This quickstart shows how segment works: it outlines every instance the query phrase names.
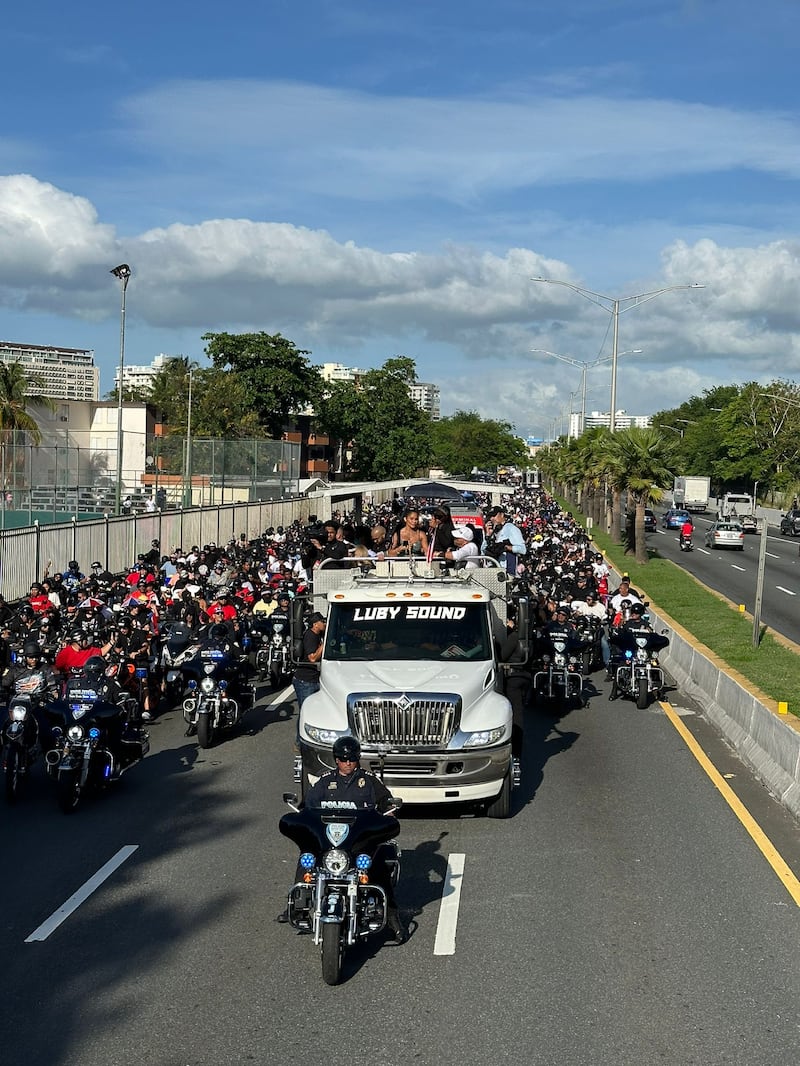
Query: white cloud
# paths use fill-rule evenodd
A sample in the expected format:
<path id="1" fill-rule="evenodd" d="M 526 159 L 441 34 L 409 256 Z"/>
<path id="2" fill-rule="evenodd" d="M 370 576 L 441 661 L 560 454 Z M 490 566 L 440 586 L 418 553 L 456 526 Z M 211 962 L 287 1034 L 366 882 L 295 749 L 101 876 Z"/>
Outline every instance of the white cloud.
<path id="1" fill-rule="evenodd" d="M 283 332 L 324 362 L 332 351 L 353 365 L 377 365 L 399 350 L 417 359 L 421 378 L 441 383 L 446 409 L 466 407 L 516 423 L 520 431 L 542 430 L 579 384 L 580 371 L 530 353 L 532 348 L 546 348 L 587 362 L 609 351 L 609 315 L 566 288 L 532 283 L 530 277 L 541 275 L 579 282 L 569 266 L 526 248 L 509 248 L 502 255 L 450 244 L 433 253 L 407 251 L 385 252 L 334 239 L 328 232 L 284 224 L 225 219 L 154 229 L 123 239 L 85 199 L 24 174 L 0 178 L 0 304 L 74 318 L 114 320 L 118 303 L 108 295 L 116 283 L 107 272 L 120 261 L 130 262 L 134 272 L 128 292 L 129 319 L 164 333 L 163 351 L 170 350 L 169 336 L 182 331 L 256 328 Z M 705 283 L 705 290 L 669 293 L 621 317 L 620 348 L 642 347 L 643 353 L 620 361 L 619 403 L 631 412 L 663 408 L 716 383 L 797 375 L 800 371 L 800 243 L 782 239 L 754 248 L 724 247 L 707 239 L 691 245 L 676 241 L 663 250 L 661 274 L 631 283 L 620 295 L 694 281 Z M 600 389 L 608 368 L 593 372 L 589 388 Z M 608 406 L 601 391 L 592 403 Z"/>
<path id="2" fill-rule="evenodd" d="M 779 112 L 751 112 L 678 100 L 587 94 L 566 97 L 529 90 L 471 98 L 433 98 L 385 96 L 309 84 L 244 80 L 170 82 L 128 99 L 123 106 L 126 140 L 132 137 L 170 169 L 194 167 L 201 158 L 204 173 L 237 169 L 239 181 L 248 184 L 266 172 L 273 187 L 281 181 L 328 196 L 365 200 L 432 195 L 459 202 L 487 193 L 560 183 L 582 183 L 600 180 L 631 182 L 742 169 L 794 178 L 800 176 L 800 130 L 794 118 Z"/>

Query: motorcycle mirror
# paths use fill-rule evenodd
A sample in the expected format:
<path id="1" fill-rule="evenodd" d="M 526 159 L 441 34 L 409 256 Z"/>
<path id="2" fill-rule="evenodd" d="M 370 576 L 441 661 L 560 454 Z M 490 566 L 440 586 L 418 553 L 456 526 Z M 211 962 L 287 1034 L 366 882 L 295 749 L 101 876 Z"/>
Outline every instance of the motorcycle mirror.
<path id="1" fill-rule="evenodd" d="M 296 794 L 297 793 L 285 792 L 283 794 L 283 802 L 288 805 L 297 804 L 298 798 Z"/>
<path id="2" fill-rule="evenodd" d="M 398 811 L 402 807 L 403 803 L 402 798 L 391 796 L 391 807 L 388 813 L 392 813 Z"/>

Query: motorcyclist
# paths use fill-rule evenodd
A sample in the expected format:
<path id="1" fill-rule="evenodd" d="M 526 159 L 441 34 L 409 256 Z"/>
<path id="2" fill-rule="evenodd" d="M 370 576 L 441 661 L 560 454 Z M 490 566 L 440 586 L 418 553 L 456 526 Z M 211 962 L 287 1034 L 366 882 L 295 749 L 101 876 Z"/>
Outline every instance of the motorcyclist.
<path id="1" fill-rule="evenodd" d="M 338 810 L 374 809 L 384 814 L 392 813 L 394 799 L 382 781 L 360 765 L 361 749 L 359 741 L 354 736 L 343 736 L 334 741 L 332 751 L 337 767 L 324 774 L 306 793 L 304 806 Z M 388 868 L 386 864 L 387 852 L 380 846 L 374 855 L 371 871 L 374 882 L 386 892 L 387 908 L 386 923 L 396 943 L 404 943 L 406 932 L 401 922 Z M 288 907 L 277 919 L 281 924 L 289 921 Z M 302 880 L 303 868 L 298 864 L 295 882 Z"/>
<path id="2" fill-rule="evenodd" d="M 686 541 L 690 542 L 693 534 L 693 524 L 691 518 L 689 516 L 682 524 L 680 531 L 679 540 L 682 547 Z"/>
<path id="3" fill-rule="evenodd" d="M 58 684 L 55 675 L 50 667 L 42 662 L 42 652 L 37 642 L 30 640 L 23 646 L 23 661 L 10 667 L 3 675 L 0 684 L 5 694 L 10 698 L 14 695 L 28 697 L 32 710 L 37 722 L 41 747 L 44 752 L 50 747 L 50 727 L 44 712 L 44 703 L 57 699 L 59 694 Z"/>

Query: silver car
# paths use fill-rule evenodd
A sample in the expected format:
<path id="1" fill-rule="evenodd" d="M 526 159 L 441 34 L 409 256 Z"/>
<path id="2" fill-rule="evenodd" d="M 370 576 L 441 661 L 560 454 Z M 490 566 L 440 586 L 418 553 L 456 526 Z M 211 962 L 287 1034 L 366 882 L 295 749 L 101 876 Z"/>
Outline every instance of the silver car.
<path id="1" fill-rule="evenodd" d="M 710 548 L 732 548 L 743 552 L 744 546 L 744 530 L 738 522 L 720 520 L 710 526 L 705 535 L 705 545 Z"/>

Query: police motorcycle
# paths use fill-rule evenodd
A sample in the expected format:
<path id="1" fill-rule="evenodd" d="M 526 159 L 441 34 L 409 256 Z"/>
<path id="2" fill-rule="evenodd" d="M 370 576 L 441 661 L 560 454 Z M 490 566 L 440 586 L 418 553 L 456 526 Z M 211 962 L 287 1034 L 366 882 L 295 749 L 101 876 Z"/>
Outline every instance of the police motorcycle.
<path id="1" fill-rule="evenodd" d="M 556 624 L 538 632 L 537 639 L 540 668 L 533 674 L 533 691 L 538 698 L 552 703 L 569 703 L 574 700 L 583 704 L 583 655 L 588 643 L 570 624 Z"/>
<path id="2" fill-rule="evenodd" d="M 581 667 L 583 675 L 587 677 L 596 669 L 603 665 L 602 648 L 601 640 L 603 623 L 599 618 L 586 615 L 575 615 L 574 620 L 575 630 L 585 645 L 581 653 Z"/>
<path id="3" fill-rule="evenodd" d="M 292 811 L 280 818 L 279 831 L 299 847 L 302 878 L 289 893 L 288 920 L 294 928 L 311 934 L 321 953 L 322 977 L 327 985 L 339 983 L 344 955 L 347 949 L 372 934 L 381 932 L 387 925 L 387 898 L 385 890 L 369 878 L 378 850 L 384 849 L 387 853 L 384 863 L 388 870 L 392 887 L 396 885 L 400 872 L 400 851 L 394 839 L 399 833 L 401 825 L 393 813 L 383 814 L 374 809 L 332 810 L 321 808 L 299 808 L 297 795 L 285 792 L 283 798 Z M 395 799 L 392 811 L 399 809 L 403 801 Z"/>
<path id="4" fill-rule="evenodd" d="M 186 624 L 180 621 L 168 623 L 162 639 L 160 662 L 164 698 L 170 706 L 175 705 L 184 693 L 184 676 L 182 670 L 182 665 L 197 654 L 200 647 L 199 639 Z"/>
<path id="5" fill-rule="evenodd" d="M 117 780 L 148 753 L 150 745 L 149 732 L 132 724 L 130 718 L 133 701 L 106 672 L 106 663 L 98 656 L 94 656 L 67 679 L 62 698 L 48 705 L 47 713 L 52 723 L 53 746 L 46 754 L 47 772 L 56 781 L 58 806 L 65 813 L 73 813 L 85 793 L 100 790 Z"/>
<path id="6" fill-rule="evenodd" d="M 0 733 L 6 802 L 14 804 L 41 750 L 40 724 L 36 712 L 43 715 L 46 702 L 56 694 L 48 683 L 45 671 L 35 668 L 16 678 L 9 699 L 6 719 Z M 26 662 L 29 654 L 37 654 L 41 666 L 41 653 L 39 644 L 34 641 L 27 641 L 21 653 L 11 652 L 12 663 Z"/>
<path id="7" fill-rule="evenodd" d="M 269 677 L 273 688 L 277 688 L 288 682 L 292 674 L 290 626 L 288 622 L 282 621 L 275 621 L 272 626 L 271 633 L 267 639 L 266 648 L 262 647 L 257 655 L 257 667 L 259 667 L 259 654 L 261 663 L 262 677 Z"/>
<path id="8" fill-rule="evenodd" d="M 246 658 L 232 645 L 227 627 L 222 623 L 215 623 L 210 627 L 207 640 L 190 649 L 191 654 L 179 665 L 189 691 L 183 701 L 183 715 L 187 725 L 186 736 L 197 736 L 199 746 L 205 750 L 212 745 L 220 731 L 233 729 L 241 720 L 247 708 L 242 705 L 245 698 L 252 705 L 254 694 L 250 685 L 248 692 L 241 686 L 237 689 L 238 700 L 231 693 L 232 683 Z M 244 643 L 249 645 L 249 638 L 244 638 Z"/>
<path id="9" fill-rule="evenodd" d="M 620 628 L 611 632 L 611 646 L 618 651 L 616 661 L 612 661 L 612 687 L 609 699 L 614 700 L 620 697 L 634 699 L 638 709 L 646 709 L 653 699 L 660 699 L 664 688 L 664 675 L 659 663 L 658 652 L 669 644 L 669 639 L 666 635 L 654 632 L 643 626 L 640 630 Z"/>

